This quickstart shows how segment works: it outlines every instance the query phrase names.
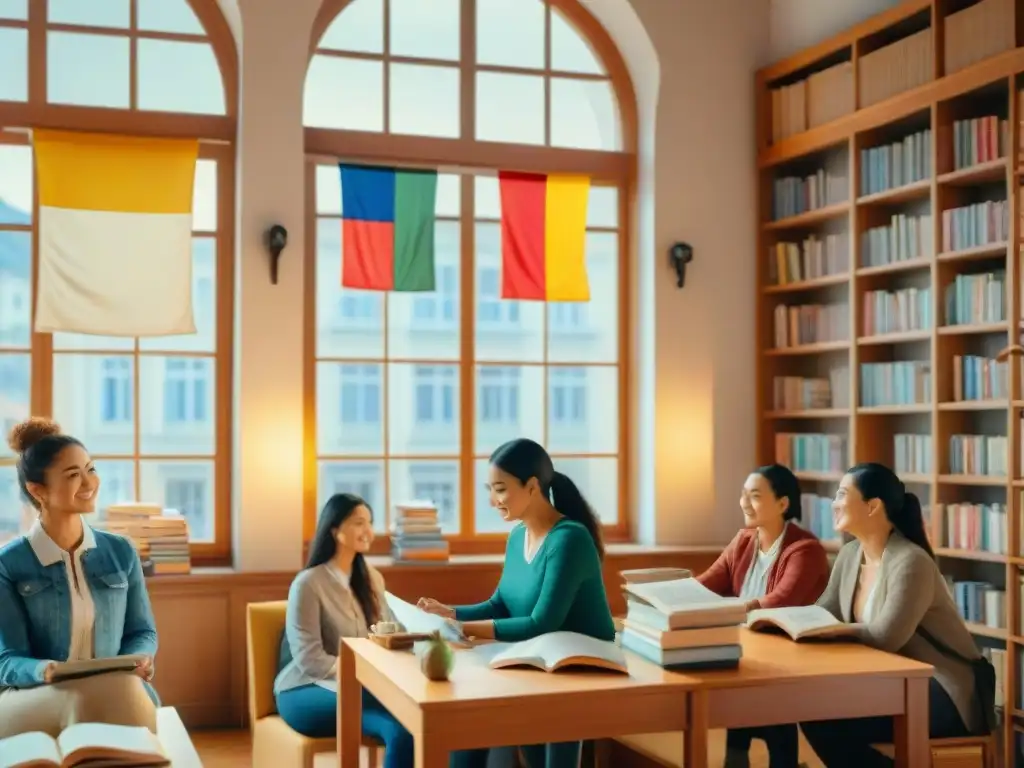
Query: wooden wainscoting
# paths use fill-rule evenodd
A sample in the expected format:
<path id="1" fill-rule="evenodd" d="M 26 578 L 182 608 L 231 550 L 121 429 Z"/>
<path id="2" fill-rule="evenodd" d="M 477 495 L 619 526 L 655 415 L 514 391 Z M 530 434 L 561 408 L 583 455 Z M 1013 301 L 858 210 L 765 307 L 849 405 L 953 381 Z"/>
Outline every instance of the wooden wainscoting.
<path id="1" fill-rule="evenodd" d="M 164 705 L 176 707 L 187 727 L 194 728 L 234 728 L 246 725 L 246 607 L 249 603 L 286 599 L 294 572 L 243 573 L 211 570 L 184 576 L 163 576 L 147 580 L 159 634 L 156 687 Z M 482 601 L 491 595 L 500 574 L 501 558 L 496 556 L 458 557 L 445 566 L 394 565 L 386 558 L 372 558 L 373 564 L 383 572 L 389 590 L 409 602 L 426 595 L 454 605 Z M 696 574 L 705 569 L 718 554 L 714 551 L 659 547 L 650 549 L 629 545 L 611 546 L 605 562 L 605 582 L 614 614 L 625 611 L 618 572 L 626 569 L 669 566 L 691 568 Z"/>

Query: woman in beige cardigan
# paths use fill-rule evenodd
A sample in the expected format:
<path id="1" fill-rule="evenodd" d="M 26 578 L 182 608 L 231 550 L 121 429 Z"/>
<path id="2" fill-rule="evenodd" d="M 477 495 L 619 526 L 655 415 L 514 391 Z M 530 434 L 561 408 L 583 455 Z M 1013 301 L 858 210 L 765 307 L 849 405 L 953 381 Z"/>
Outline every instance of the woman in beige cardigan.
<path id="1" fill-rule="evenodd" d="M 887 466 L 867 462 L 854 467 L 845 474 L 833 504 L 836 529 L 856 538 L 844 546 L 838 556 L 827 587 L 818 604 L 849 625 L 850 634 L 864 644 L 930 664 L 936 668 L 929 689 L 930 734 L 932 738 L 951 738 L 984 731 L 983 705 L 976 693 L 975 664 L 982 656 L 959 614 L 926 537 L 920 502 Z M 893 736 L 892 718 L 880 717 L 841 721 L 819 721 L 800 724 L 804 734 L 827 768 L 870 768 L 893 765 L 891 760 L 870 747 L 873 743 L 890 743 Z"/>

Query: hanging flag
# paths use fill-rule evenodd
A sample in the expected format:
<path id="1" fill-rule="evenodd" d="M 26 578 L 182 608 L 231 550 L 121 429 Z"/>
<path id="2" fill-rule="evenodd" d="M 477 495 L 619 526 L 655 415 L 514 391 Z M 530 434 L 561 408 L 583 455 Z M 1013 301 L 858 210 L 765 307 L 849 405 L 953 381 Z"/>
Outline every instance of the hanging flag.
<path id="1" fill-rule="evenodd" d="M 39 332 L 64 332 L 118 336 L 157 336 L 195 333 L 192 303 L 192 202 L 198 140 L 157 139 L 38 130 L 33 135 L 39 202 L 39 265 L 35 329 Z"/>
<path id="2" fill-rule="evenodd" d="M 520 300 L 563 301 L 589 301 L 590 296 L 585 254 L 586 220 L 590 181 L 588 177 L 577 175 L 541 175 L 502 171 L 499 175 L 501 203 L 502 298 Z"/>
<path id="3" fill-rule="evenodd" d="M 342 285 L 347 288 L 404 292 L 435 290 L 435 220 L 437 171 L 411 170 L 340 164 L 342 200 Z"/>

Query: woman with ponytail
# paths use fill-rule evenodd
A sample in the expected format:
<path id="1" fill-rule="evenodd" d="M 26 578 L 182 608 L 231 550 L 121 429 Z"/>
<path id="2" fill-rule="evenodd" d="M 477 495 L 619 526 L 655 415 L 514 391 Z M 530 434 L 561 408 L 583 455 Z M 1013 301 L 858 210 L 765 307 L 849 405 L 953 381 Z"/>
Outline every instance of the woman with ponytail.
<path id="1" fill-rule="evenodd" d="M 994 673 L 978 649 L 957 610 L 927 538 L 920 502 L 888 467 L 874 463 L 861 463 L 850 469 L 842 480 L 833 504 L 836 530 L 854 537 L 840 550 L 827 587 L 817 604 L 848 625 L 846 636 L 887 652 L 896 653 L 934 666 L 929 690 L 930 738 L 951 738 L 989 732 L 993 714 Z M 826 768 L 870 768 L 893 765 L 893 761 L 872 748 L 871 744 L 891 742 L 893 734 L 892 718 L 880 717 L 843 721 L 820 721 L 801 724 L 802 730 Z"/>
<path id="2" fill-rule="evenodd" d="M 504 520 L 518 523 L 509 534 L 503 570 L 497 589 L 488 601 L 475 605 L 451 607 L 429 598 L 421 598 L 418 605 L 424 610 L 460 622 L 464 636 L 515 642 L 558 630 L 572 631 L 612 642 L 615 630 L 603 580 L 601 563 L 603 554 L 599 520 L 572 480 L 554 469 L 551 458 L 542 446 L 531 440 L 520 438 L 501 445 L 491 456 L 487 487 L 491 504 Z M 579 742 L 524 747 L 523 752 L 531 768 L 577 765 L 580 748 Z M 452 756 L 452 765 L 464 768 L 487 765 L 487 749 L 458 753 Z"/>
<path id="3" fill-rule="evenodd" d="M 285 631 L 281 640 L 279 671 L 274 688 L 278 713 L 292 729 L 310 738 L 330 738 L 337 734 L 337 651 L 342 637 L 366 637 L 371 626 L 380 621 L 395 621 L 386 603 L 384 577 L 364 560 L 373 540 L 372 511 L 364 500 L 352 494 L 342 493 L 331 497 L 321 511 L 305 568 L 297 575 L 289 591 Z M 388 710 L 364 688 L 362 694 L 362 731 L 385 745 L 384 768 L 411 768 L 414 762 L 414 742 L 411 735 Z"/>

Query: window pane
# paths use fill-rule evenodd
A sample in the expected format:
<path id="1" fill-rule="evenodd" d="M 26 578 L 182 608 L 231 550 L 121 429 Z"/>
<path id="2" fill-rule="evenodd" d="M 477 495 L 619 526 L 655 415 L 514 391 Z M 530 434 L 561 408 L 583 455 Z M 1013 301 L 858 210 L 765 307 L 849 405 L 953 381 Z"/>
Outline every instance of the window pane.
<path id="1" fill-rule="evenodd" d="M 544 79 L 540 76 L 484 72 L 477 72 L 476 125 L 476 138 L 480 140 L 524 144 L 544 144 Z"/>
<path id="2" fill-rule="evenodd" d="M 23 20 L 27 20 L 28 14 L 28 0 L 0 0 L 0 18 Z"/>
<path id="3" fill-rule="evenodd" d="M 611 457 L 589 458 L 560 458 L 556 456 L 554 460 L 554 468 L 572 479 L 604 525 L 615 525 L 619 518 L 618 475 L 618 459 Z"/>
<path id="4" fill-rule="evenodd" d="M 476 356 L 479 361 L 535 362 L 543 360 L 543 323 L 544 303 L 535 301 L 511 301 L 500 298 L 501 263 L 500 254 L 500 225 L 496 223 L 477 223 L 475 227 L 476 279 Z"/>
<path id="5" fill-rule="evenodd" d="M 599 186 L 591 188 L 588 204 L 587 225 L 591 227 L 618 227 L 618 189 L 614 187 Z"/>
<path id="6" fill-rule="evenodd" d="M 477 176 L 474 181 L 475 195 L 475 215 L 477 219 L 499 219 L 501 214 L 499 178 L 495 176 Z"/>
<path id="7" fill-rule="evenodd" d="M 12 456 L 6 440 L 11 428 L 25 418 L 31 413 L 30 394 L 30 355 L 0 352 L 0 429 L 4 438 L 3 442 L 0 446 L 0 456 Z"/>
<path id="8" fill-rule="evenodd" d="M 621 149 L 619 121 L 615 98 L 609 81 L 592 81 L 558 78 L 551 78 L 551 145 L 562 147 L 613 151 Z"/>
<path id="9" fill-rule="evenodd" d="M 490 494 L 488 488 L 490 464 L 487 458 L 479 458 L 474 463 L 475 476 L 474 495 L 474 530 L 476 534 L 497 533 L 506 533 L 514 527 L 516 521 L 507 521 L 503 519 L 500 512 L 490 504 Z"/>
<path id="10" fill-rule="evenodd" d="M 194 114 L 226 114 L 220 69 L 211 45 L 207 43 L 155 40 L 140 38 L 138 42 L 138 86 L 137 99 L 139 109 Z"/>
<path id="11" fill-rule="evenodd" d="M 342 255 L 341 224 L 339 219 L 327 218 L 317 220 L 317 271 L 316 276 L 317 356 L 325 357 L 384 358 L 383 293 L 342 288 L 341 283 Z"/>
<path id="12" fill-rule="evenodd" d="M 135 485 L 135 460 L 114 460 L 100 459 L 95 461 L 96 472 L 100 482 L 94 518 L 101 521 L 107 518 L 106 511 L 109 505 L 126 502 L 134 502 L 138 500 Z"/>
<path id="13" fill-rule="evenodd" d="M 619 323 L 619 303 L 618 284 L 619 280 L 618 237 L 616 233 L 591 233 L 586 236 L 587 267 L 591 296 L 589 302 L 548 302 L 548 360 L 559 362 L 613 363 L 618 361 Z"/>
<path id="14" fill-rule="evenodd" d="M 59 32 L 49 32 L 47 38 L 47 97 L 49 102 L 82 106 L 129 108 L 130 43 L 127 37 Z"/>
<path id="15" fill-rule="evenodd" d="M 389 355 L 393 357 L 458 360 L 460 356 L 459 267 L 460 261 L 459 238 L 459 223 L 455 221 L 438 221 L 435 225 L 435 292 L 394 292 L 389 294 L 387 305 Z"/>
<path id="16" fill-rule="evenodd" d="M 215 534 L 215 474 L 213 461 L 144 460 L 140 462 L 141 497 L 148 502 L 159 503 L 167 509 L 174 509 L 186 519 L 191 542 L 212 542 Z"/>
<path id="17" fill-rule="evenodd" d="M 213 160 L 199 159 L 196 165 L 192 210 L 193 216 L 193 231 L 215 232 L 218 227 L 217 221 L 218 217 L 217 203 L 218 199 L 217 180 L 217 162 Z"/>
<path id="18" fill-rule="evenodd" d="M 460 176 L 456 174 L 448 174 L 442 173 L 438 175 L 436 210 L 437 216 L 459 217 L 461 213 L 460 203 L 461 197 Z"/>
<path id="19" fill-rule="evenodd" d="M 134 361 L 132 356 L 55 354 L 53 365 L 53 416 L 65 432 L 79 438 L 93 456 L 128 455 L 134 455 Z"/>
<path id="20" fill-rule="evenodd" d="M 390 0 L 390 51 L 392 55 L 449 60 L 454 61 L 459 60 L 460 46 L 459 0 L 432 0 L 428 3 L 418 0 Z"/>
<path id="21" fill-rule="evenodd" d="M 573 72 L 588 74 L 604 74 L 604 69 L 597 59 L 587 40 L 565 19 L 557 8 L 552 8 L 551 19 L 551 68 L 556 71 Z"/>
<path id="22" fill-rule="evenodd" d="M 47 0 L 48 22 L 59 23 L 120 28 L 128 28 L 130 23 L 130 0 L 89 0 L 85 3 L 81 0 Z"/>
<path id="23" fill-rule="evenodd" d="M 383 459 L 379 461 L 319 461 L 317 505 L 317 516 L 332 495 L 339 493 L 351 493 L 361 497 L 368 503 L 373 514 L 373 530 L 378 533 L 386 532 L 388 522 L 384 483 Z"/>
<path id="24" fill-rule="evenodd" d="M 0 28 L 0 70 L 4 75 L 0 80 L 0 101 L 26 101 L 28 85 L 28 64 L 27 60 L 28 50 L 28 35 L 26 29 Z"/>
<path id="25" fill-rule="evenodd" d="M 31 149 L 27 146 L 21 146 L 0 144 L 0 225 L 7 224 L 25 225 L 31 224 L 33 193 L 33 165 Z"/>
<path id="26" fill-rule="evenodd" d="M 382 364 L 348 363 L 318 363 L 316 385 L 317 453 L 324 456 L 367 455 L 384 455 L 383 425 L 384 389 Z"/>
<path id="27" fill-rule="evenodd" d="M 477 0 L 477 60 L 479 64 L 542 69 L 544 65 L 544 3 L 537 0 Z"/>
<path id="28" fill-rule="evenodd" d="M 35 510 L 23 499 L 17 479 L 17 474 L 15 466 L 0 466 L 0 544 L 7 542 L 28 529 L 37 516 Z"/>
<path id="29" fill-rule="evenodd" d="M 321 49 L 383 54 L 383 0 L 353 0 L 329 25 L 318 45 Z"/>
<path id="30" fill-rule="evenodd" d="M 444 365 L 391 363 L 389 367 L 388 394 L 389 454 L 402 456 L 413 455 L 459 455 L 459 386 L 457 365 Z"/>
<path id="31" fill-rule="evenodd" d="M 137 25 L 140 30 L 189 34 L 205 35 L 205 30 L 186 0 L 136 0 L 137 6 Z"/>
<path id="32" fill-rule="evenodd" d="M 619 411 L 618 406 L 618 368 L 613 366 L 591 367 L 575 367 L 553 366 L 549 368 L 547 409 L 548 417 L 548 450 L 553 453 L 587 454 L 592 453 L 615 454 L 618 450 Z"/>
<path id="33" fill-rule="evenodd" d="M 316 195 L 316 210 L 317 214 L 340 216 L 342 211 L 340 180 L 340 171 L 338 165 L 332 164 L 330 165 L 317 165 L 315 173 Z M 335 222 L 339 228 L 340 230 L 340 222 Z"/>
<path id="34" fill-rule="evenodd" d="M 383 131 L 384 104 L 383 99 L 383 64 L 379 62 L 350 59 L 334 56 L 314 55 L 307 72 L 304 93 L 304 125 L 310 127 L 372 131 Z"/>
<path id="35" fill-rule="evenodd" d="M 193 313 L 197 333 L 172 336 L 144 338 L 139 339 L 140 348 L 149 351 L 187 352 L 203 352 L 212 353 L 216 351 L 216 310 L 217 304 L 216 239 L 208 237 L 195 237 L 192 242 L 192 291 Z"/>
<path id="36" fill-rule="evenodd" d="M 477 366 L 476 376 L 475 429 L 475 454 L 489 456 L 500 444 L 521 436 L 544 444 L 544 367 L 536 365 L 528 366 Z"/>
<path id="37" fill-rule="evenodd" d="M 0 231 L 0 348 L 29 348 L 31 338 L 32 298 L 31 285 L 31 234 L 27 232 Z"/>
<path id="38" fill-rule="evenodd" d="M 437 506 L 439 519 L 443 533 L 456 535 L 459 531 L 459 465 L 457 460 L 391 460 L 389 469 L 390 485 L 390 502 L 392 509 L 395 505 L 415 501 L 431 501 Z"/>
<path id="39" fill-rule="evenodd" d="M 193 357 L 178 358 L 147 355 L 140 357 L 139 410 L 140 425 L 139 448 L 141 455 L 213 455 L 215 451 L 216 404 L 215 399 L 215 367 L 213 358 Z"/>
<path id="40" fill-rule="evenodd" d="M 459 69 L 452 67 L 406 64 L 391 64 L 389 105 L 390 113 L 390 133 L 420 135 L 447 138 L 458 138 L 460 130 L 460 118 Z"/>

